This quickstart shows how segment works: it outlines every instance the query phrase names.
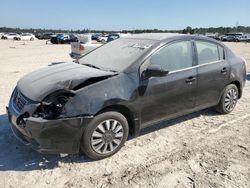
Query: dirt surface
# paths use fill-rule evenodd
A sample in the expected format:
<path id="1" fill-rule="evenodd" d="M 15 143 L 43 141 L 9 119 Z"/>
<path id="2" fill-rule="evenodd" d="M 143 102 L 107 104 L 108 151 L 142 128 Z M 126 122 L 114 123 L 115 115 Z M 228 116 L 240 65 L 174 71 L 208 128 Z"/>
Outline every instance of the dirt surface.
<path id="1" fill-rule="evenodd" d="M 154 126 L 144 130 L 139 137 L 127 141 L 121 151 L 109 158 L 99 161 L 93 161 L 84 156 L 72 155 L 42 155 L 21 144 L 14 136 L 11 131 L 6 116 L 5 109 L 12 91 L 20 77 L 34 70 L 45 66 L 52 62 L 69 61 L 70 45 L 46 45 L 45 41 L 17 42 L 0 40 L 0 138 L 0 187 L 66 187 L 182 187 L 250 187 L 250 74 L 242 98 L 238 103 L 236 108 L 230 115 L 221 115 L 211 110 L 205 110 Z M 226 43 L 231 49 L 244 58 L 250 63 L 250 43 Z M 247 69 L 250 73 L 250 65 Z"/>

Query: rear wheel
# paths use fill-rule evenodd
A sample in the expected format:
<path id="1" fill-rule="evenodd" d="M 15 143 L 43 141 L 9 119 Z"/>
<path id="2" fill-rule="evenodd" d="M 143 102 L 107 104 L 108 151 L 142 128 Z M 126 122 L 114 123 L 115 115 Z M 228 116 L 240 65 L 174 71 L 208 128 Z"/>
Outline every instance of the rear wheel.
<path id="1" fill-rule="evenodd" d="M 233 111 L 237 103 L 238 98 L 239 96 L 239 92 L 237 86 L 233 84 L 230 84 L 225 88 L 219 103 L 216 109 L 219 112 L 223 114 L 227 114 Z"/>
<path id="2" fill-rule="evenodd" d="M 87 126 L 84 132 L 82 140 L 81 149 L 87 156 L 93 159 L 99 160 L 100 159 L 106 158 L 118 152 L 127 139 L 129 130 L 127 119 L 120 113 L 115 111 L 109 111 L 100 114 L 95 117 Z"/>

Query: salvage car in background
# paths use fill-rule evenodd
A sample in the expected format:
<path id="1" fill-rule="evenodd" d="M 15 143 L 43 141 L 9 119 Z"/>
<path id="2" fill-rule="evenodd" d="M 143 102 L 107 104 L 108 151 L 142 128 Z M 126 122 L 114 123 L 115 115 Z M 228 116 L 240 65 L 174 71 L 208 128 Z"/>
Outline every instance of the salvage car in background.
<path id="1" fill-rule="evenodd" d="M 51 38 L 54 34 L 50 32 L 45 32 L 47 33 L 40 33 L 36 34 L 36 37 L 39 39 L 47 39 L 45 40 L 51 39 Z"/>
<path id="2" fill-rule="evenodd" d="M 20 34 L 20 35 L 13 38 L 15 40 L 28 40 L 32 41 L 36 39 L 35 35 L 30 33 L 22 33 L 24 34 Z"/>
<path id="3" fill-rule="evenodd" d="M 243 35 L 243 33 L 229 33 L 222 35 L 220 38 L 221 41 L 230 42 L 236 42 L 238 37 L 244 36 Z"/>
<path id="4" fill-rule="evenodd" d="M 229 36 L 226 35 L 221 37 L 221 41 L 228 42 L 235 42 L 236 40 L 236 36 L 229 35 Z"/>
<path id="5" fill-rule="evenodd" d="M 78 38 L 73 34 L 56 34 L 58 35 L 53 35 L 50 40 L 52 44 L 70 44 L 72 42 L 77 42 L 78 40 Z"/>
<path id="6" fill-rule="evenodd" d="M 237 100 L 241 98 L 246 76 L 246 65 L 244 60 L 236 55 L 227 47 L 218 41 L 205 37 L 188 35 L 170 34 L 141 34 L 118 39 L 104 45 L 79 59 L 77 63 L 59 63 L 30 73 L 19 80 L 11 96 L 7 110 L 9 120 L 14 134 L 26 144 L 43 153 L 76 153 L 83 152 L 92 159 L 100 159 L 108 157 L 116 153 L 124 144 L 130 134 L 134 136 L 138 135 L 141 129 L 154 124 L 206 108 L 213 107 L 223 114 L 231 113 L 236 106 Z"/>
<path id="7" fill-rule="evenodd" d="M 94 33 L 96 34 L 92 34 L 91 39 L 93 40 L 97 40 L 99 36 L 103 35 L 100 33 Z"/>
<path id="8" fill-rule="evenodd" d="M 71 42 L 71 50 L 70 54 L 69 54 L 71 58 L 75 59 L 79 59 L 81 56 L 90 52 L 103 45 L 103 44 L 96 43 L 84 44 L 83 44 L 79 42 Z"/>
<path id="9" fill-rule="evenodd" d="M 2 38 L 2 36 L 6 33 L 0 33 L 0 38 Z"/>
<path id="10" fill-rule="evenodd" d="M 99 42 L 103 43 L 103 44 L 107 42 L 108 38 L 108 34 L 104 35 L 102 35 L 97 37 L 97 42 Z"/>
<path id="11" fill-rule="evenodd" d="M 250 34 L 245 34 L 245 35 L 237 37 L 236 40 L 236 42 L 250 42 Z"/>
<path id="12" fill-rule="evenodd" d="M 71 45 L 71 50 L 70 57 L 74 59 L 78 59 L 79 58 L 83 55 L 88 53 L 99 47 L 103 45 L 105 43 L 86 43 L 88 44 L 83 43 L 80 41 L 76 42 L 72 42 Z M 107 42 L 110 42 L 119 38 L 128 36 L 131 34 L 119 33 L 113 33 L 108 35 Z"/>
<path id="13" fill-rule="evenodd" d="M 131 34 L 123 33 L 112 33 L 108 35 L 107 42 L 110 42 L 119 38 L 128 36 Z"/>
<path id="14" fill-rule="evenodd" d="M 14 37 L 19 37 L 19 34 L 15 33 L 6 33 L 8 34 L 4 34 L 1 38 L 2 39 L 14 39 Z"/>

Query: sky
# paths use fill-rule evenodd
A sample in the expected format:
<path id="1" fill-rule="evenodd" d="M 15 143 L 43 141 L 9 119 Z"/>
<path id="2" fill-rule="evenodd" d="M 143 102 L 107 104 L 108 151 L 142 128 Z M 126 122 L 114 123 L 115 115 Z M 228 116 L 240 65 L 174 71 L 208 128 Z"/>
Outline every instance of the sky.
<path id="1" fill-rule="evenodd" d="M 0 27 L 40 28 L 53 29 L 70 29 L 74 30 L 81 29 L 112 30 L 150 29 L 176 30 L 186 28 L 187 26 L 196 27 L 208 27 L 231 26 L 243 25 L 244 26 L 250 26 L 250 0 L 209 0 L 205 1 L 199 0 L 126 0 L 107 0 L 103 1 L 93 0 L 40 0 L 0 0 Z"/>

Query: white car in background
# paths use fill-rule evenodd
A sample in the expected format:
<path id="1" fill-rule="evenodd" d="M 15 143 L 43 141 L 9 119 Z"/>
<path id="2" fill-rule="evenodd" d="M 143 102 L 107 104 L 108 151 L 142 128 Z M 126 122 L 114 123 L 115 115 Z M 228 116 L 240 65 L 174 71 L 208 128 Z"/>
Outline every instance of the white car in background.
<path id="1" fill-rule="evenodd" d="M 240 36 L 236 38 L 236 42 L 250 42 L 250 34 L 247 34 Z"/>
<path id="2" fill-rule="evenodd" d="M 112 33 L 105 37 L 99 37 L 97 41 L 99 41 L 102 43 L 91 43 L 91 40 L 85 41 L 81 40 L 81 37 L 78 36 L 79 40 L 79 42 L 71 42 L 71 50 L 70 57 L 74 59 L 78 59 L 82 56 L 86 54 L 107 43 L 122 37 L 130 36 L 132 34 L 126 33 Z M 90 40 L 93 37 L 89 37 Z M 106 41 L 101 41 L 104 40 Z"/>
<path id="3" fill-rule="evenodd" d="M 94 43 L 83 44 L 79 42 L 71 42 L 71 50 L 70 57 L 74 59 L 78 59 L 79 58 L 83 55 L 88 53 L 103 45 L 103 43 L 96 43 L 92 44 Z"/>
<path id="4" fill-rule="evenodd" d="M 3 38 L 1 37 L 5 34 L 4 33 L 0 33 L 0 38 Z"/>
<path id="5" fill-rule="evenodd" d="M 1 38 L 2 39 L 14 39 L 14 37 L 19 37 L 19 34 L 15 33 L 6 33 L 8 34 L 4 34 Z"/>
<path id="6" fill-rule="evenodd" d="M 97 39 L 97 42 L 100 42 L 104 44 L 105 43 L 107 43 L 108 37 L 108 35 L 101 35 L 103 36 L 99 36 Z"/>
<path id="7" fill-rule="evenodd" d="M 14 37 L 14 40 L 28 40 L 32 41 L 36 39 L 35 35 L 34 35 L 30 33 L 24 33 L 18 36 Z"/>

